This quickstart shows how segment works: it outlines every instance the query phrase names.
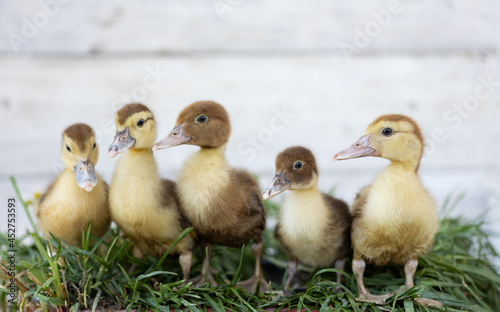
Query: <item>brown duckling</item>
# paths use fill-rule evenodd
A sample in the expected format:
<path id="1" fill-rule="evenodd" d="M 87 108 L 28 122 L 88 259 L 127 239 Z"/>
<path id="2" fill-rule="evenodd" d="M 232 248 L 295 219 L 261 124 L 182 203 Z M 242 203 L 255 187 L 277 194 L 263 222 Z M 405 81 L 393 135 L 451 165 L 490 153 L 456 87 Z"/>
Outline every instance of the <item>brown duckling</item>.
<path id="1" fill-rule="evenodd" d="M 38 227 L 45 237 L 49 238 L 51 233 L 71 246 L 82 247 L 82 231 L 87 229 L 89 222 L 92 222 L 91 234 L 97 237 L 101 237 L 108 231 L 110 224 L 110 214 L 108 206 L 108 186 L 96 172 L 94 167 L 98 159 L 98 147 L 95 141 L 95 135 L 93 130 L 89 125 L 79 123 L 68 127 L 63 133 L 63 139 L 61 153 L 63 162 L 66 167 L 40 198 L 36 208 L 36 213 L 38 220 Z"/>
<path id="2" fill-rule="evenodd" d="M 206 278 L 210 283 L 215 284 L 210 271 L 206 269 L 209 265 L 211 246 L 214 244 L 233 247 L 240 247 L 253 239 L 252 251 L 256 261 L 254 276 L 239 285 L 253 292 L 260 280 L 260 291 L 268 291 L 268 285 L 263 276 L 261 265 L 261 259 L 263 250 L 262 237 L 265 226 L 265 213 L 257 182 L 248 172 L 231 168 L 227 164 L 225 157 L 226 144 L 230 136 L 231 128 L 227 112 L 220 104 L 210 101 L 199 101 L 188 106 L 180 113 L 173 131 L 153 146 L 154 150 L 185 144 L 200 146 L 199 150 L 184 163 L 178 182 L 178 193 L 185 215 L 193 225 L 201 245 L 207 249 L 204 259 L 201 276 L 195 281 L 200 285 Z"/>
<path id="3" fill-rule="evenodd" d="M 318 170 L 313 152 L 306 148 L 298 146 L 289 148 L 278 154 L 276 160 L 276 173 L 271 185 L 264 191 L 263 196 L 266 200 L 290 189 L 282 205 L 278 221 L 275 231 L 275 236 L 280 243 L 288 259 L 288 275 L 285 285 L 285 293 L 290 294 L 289 288 L 297 271 L 298 262 L 314 267 L 326 268 L 335 263 L 335 269 L 344 270 L 345 264 L 345 258 L 350 252 L 350 237 L 351 215 L 347 204 L 343 201 L 321 192 L 318 188 Z M 341 283 L 342 275 L 337 272 L 337 284 Z M 337 292 L 341 287 L 337 287 Z"/>
<path id="4" fill-rule="evenodd" d="M 162 179 L 158 175 L 156 163 L 151 149 L 156 137 L 156 124 L 153 114 L 149 108 L 142 104 L 129 104 L 120 109 L 116 114 L 115 120 L 117 129 L 115 139 L 108 151 L 111 158 L 120 153 L 125 153 L 118 161 L 110 186 L 110 192 L 109 201 L 112 218 L 123 231 L 125 235 L 135 244 L 134 253 L 137 257 L 147 254 L 157 257 L 161 257 L 181 233 L 186 226 L 176 194 L 176 185 L 173 181 Z M 188 235 L 178 242 L 172 252 L 180 255 L 180 262 L 185 280 L 189 277 L 193 243 L 192 237 Z"/>
<path id="5" fill-rule="evenodd" d="M 380 157 L 390 160 L 390 164 L 379 173 L 372 184 L 362 189 L 354 202 L 352 211 L 353 219 L 351 236 L 354 253 L 352 267 L 356 277 L 359 295 L 357 300 L 382 304 L 392 293 L 384 295 L 373 295 L 364 287 L 363 276 L 366 261 L 378 265 L 384 265 L 390 263 L 404 263 L 405 279 L 405 287 L 408 289 L 414 286 L 414 277 L 418 264 L 418 256 L 426 252 L 432 246 L 434 237 L 438 229 L 438 215 L 435 201 L 421 183 L 418 172 L 424 146 L 423 136 L 419 127 L 413 119 L 403 115 L 383 115 L 371 123 L 363 136 L 350 147 L 335 155 L 333 160 L 340 160 L 371 156 Z M 420 298 L 420 302 L 426 305 L 441 305 L 437 301 Z"/>

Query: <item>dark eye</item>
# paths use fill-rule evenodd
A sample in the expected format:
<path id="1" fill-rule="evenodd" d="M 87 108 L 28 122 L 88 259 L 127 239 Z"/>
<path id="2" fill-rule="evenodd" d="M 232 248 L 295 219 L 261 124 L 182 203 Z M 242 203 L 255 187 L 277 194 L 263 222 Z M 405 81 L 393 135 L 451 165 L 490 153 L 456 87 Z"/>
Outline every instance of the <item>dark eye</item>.
<path id="1" fill-rule="evenodd" d="M 393 134 L 393 130 L 390 128 L 385 128 L 382 130 L 382 134 L 385 136 L 391 136 Z"/>
<path id="2" fill-rule="evenodd" d="M 93 144 L 93 149 L 97 148 L 96 147 L 96 143 Z"/>
<path id="3" fill-rule="evenodd" d="M 69 145 L 66 145 L 66 149 L 68 152 L 72 152 L 71 147 L 70 149 Z"/>
<path id="4" fill-rule="evenodd" d="M 145 122 L 144 119 L 140 119 L 137 123 L 138 128 L 139 127 L 142 127 L 143 126 Z"/>
<path id="5" fill-rule="evenodd" d="M 303 168 L 303 162 L 301 161 L 296 161 L 293 166 L 294 171 L 295 170 L 299 170 Z"/>
<path id="6" fill-rule="evenodd" d="M 208 121 L 208 116 L 206 115 L 199 115 L 195 120 L 196 123 L 204 123 Z"/>

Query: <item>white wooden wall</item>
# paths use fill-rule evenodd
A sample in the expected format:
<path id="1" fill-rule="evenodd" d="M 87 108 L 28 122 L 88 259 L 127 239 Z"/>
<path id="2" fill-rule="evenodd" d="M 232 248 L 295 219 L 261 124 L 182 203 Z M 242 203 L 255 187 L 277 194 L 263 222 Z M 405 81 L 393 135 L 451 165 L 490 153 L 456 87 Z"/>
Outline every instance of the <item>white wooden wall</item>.
<path id="1" fill-rule="evenodd" d="M 361 187 L 369 182 L 387 162 L 378 158 L 332 163 L 332 156 L 361 136 L 372 119 L 383 113 L 403 113 L 412 116 L 420 123 L 428 143 L 427 154 L 421 166 L 421 176 L 440 204 L 447 195 L 467 192 L 458 212 L 472 217 L 488 208 L 496 209 L 490 218 L 493 227 L 500 223 L 500 105 L 499 101 L 500 79 L 500 2 L 492 0 L 440 0 L 398 1 L 394 0 L 328 1 L 199 0 L 143 1 L 0 0 L 0 189 L 2 202 L 14 194 L 6 177 L 15 175 L 25 196 L 42 189 L 58 174 L 61 131 L 73 122 L 87 122 L 99 133 L 101 156 L 97 169 L 109 182 L 115 161 L 108 157 L 106 151 L 114 135 L 114 112 L 122 105 L 131 101 L 140 101 L 150 106 L 159 122 L 159 136 L 171 130 L 178 113 L 184 106 L 196 100 L 211 99 L 225 105 L 232 117 L 233 133 L 228 149 L 228 158 L 234 166 L 244 167 L 260 176 L 263 188 L 274 174 L 274 159 L 277 153 L 290 145 L 301 144 L 313 149 L 320 165 L 320 186 L 325 190 L 336 185 L 336 195 L 350 202 Z M 180 147 L 158 152 L 157 158 L 163 176 L 175 179 L 183 160 L 196 148 Z M 27 226 L 22 217 L 18 226 Z"/>

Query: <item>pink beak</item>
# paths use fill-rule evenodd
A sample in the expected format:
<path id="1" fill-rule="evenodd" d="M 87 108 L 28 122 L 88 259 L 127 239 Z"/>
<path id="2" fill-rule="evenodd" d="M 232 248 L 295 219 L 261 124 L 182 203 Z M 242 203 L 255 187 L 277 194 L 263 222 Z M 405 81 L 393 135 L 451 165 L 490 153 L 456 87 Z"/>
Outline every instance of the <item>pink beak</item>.
<path id="1" fill-rule="evenodd" d="M 376 149 L 370 145 L 369 140 L 372 134 L 368 134 L 363 136 L 359 139 L 353 144 L 349 147 L 343 150 L 338 153 L 333 157 L 333 161 L 351 159 L 363 157 L 376 156 Z"/>

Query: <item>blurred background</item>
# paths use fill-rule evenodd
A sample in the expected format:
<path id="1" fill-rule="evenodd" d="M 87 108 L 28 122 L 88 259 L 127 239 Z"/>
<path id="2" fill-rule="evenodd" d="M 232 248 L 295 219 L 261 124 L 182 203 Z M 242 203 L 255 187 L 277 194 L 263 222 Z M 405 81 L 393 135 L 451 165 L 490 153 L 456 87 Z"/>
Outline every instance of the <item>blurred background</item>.
<path id="1" fill-rule="evenodd" d="M 90 1 L 50 0 L 28 1 L 0 0 L 0 181 L 1 207 L 7 207 L 7 198 L 16 196 L 7 176 L 14 175 L 25 198 L 45 189 L 63 168 L 60 158 L 61 132 L 72 123 L 85 122 L 95 129 L 100 147 L 100 159 L 96 168 L 106 181 L 110 181 L 116 160 L 108 158 L 107 149 L 114 136 L 114 114 L 123 104 L 140 101 L 152 109 L 158 122 L 158 137 L 167 134 L 184 106 L 198 100 L 210 99 L 223 104 L 231 116 L 233 130 L 226 156 L 233 166 L 245 168 L 259 176 L 262 189 L 272 180 L 275 155 L 286 147 L 299 144 L 310 148 L 315 153 L 320 169 L 320 188 L 325 191 L 335 188 L 335 195 L 351 203 L 357 191 L 370 182 L 388 161 L 374 158 L 332 163 L 333 155 L 359 138 L 372 120 L 384 113 L 402 113 L 413 117 L 421 126 L 428 146 L 419 173 L 440 207 L 448 196 L 465 195 L 452 214 L 475 217 L 489 210 L 488 225 L 493 232 L 500 224 L 500 2 L 492 0 L 425 0 L 419 1 L 375 0 L 347 1 L 251 0 Z M 197 148 L 184 146 L 155 153 L 162 176 L 175 180 L 184 161 Z M 21 233 L 29 225 L 19 206 L 18 228 Z M 5 231 L 7 225 L 1 222 L 0 230 Z"/>

